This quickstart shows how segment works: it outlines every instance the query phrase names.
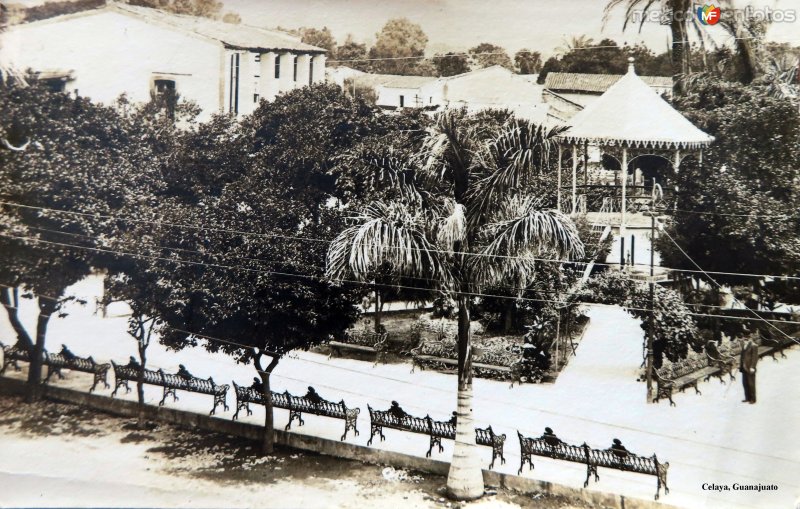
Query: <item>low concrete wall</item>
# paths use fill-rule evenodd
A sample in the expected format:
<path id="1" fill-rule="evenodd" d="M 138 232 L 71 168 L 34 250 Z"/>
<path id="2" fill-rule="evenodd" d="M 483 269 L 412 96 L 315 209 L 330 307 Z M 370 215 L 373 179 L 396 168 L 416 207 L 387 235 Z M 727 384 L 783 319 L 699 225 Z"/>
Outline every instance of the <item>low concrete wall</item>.
<path id="1" fill-rule="evenodd" d="M 385 465 L 443 476 L 447 475 L 449 468 L 448 462 L 409 455 L 401 453 L 374 449 L 366 446 L 332 440 L 275 429 L 275 440 L 277 444 L 301 450 L 373 464 Z M 669 509 L 675 507 L 649 500 L 631 499 L 619 495 L 575 488 L 539 480 L 487 470 L 483 470 L 484 482 L 487 486 L 507 488 L 525 494 L 542 493 L 578 498 L 595 506 L 617 509 Z M 147 405 L 146 414 L 148 419 L 189 428 L 195 428 L 255 440 L 261 440 L 263 427 L 256 425 L 169 408 Z M 138 413 L 138 404 L 132 401 L 116 399 L 53 386 L 46 386 L 44 395 L 48 400 L 84 406 L 113 415 L 124 417 L 136 417 Z M 21 395 L 25 393 L 25 382 L 0 376 L 0 394 Z"/>

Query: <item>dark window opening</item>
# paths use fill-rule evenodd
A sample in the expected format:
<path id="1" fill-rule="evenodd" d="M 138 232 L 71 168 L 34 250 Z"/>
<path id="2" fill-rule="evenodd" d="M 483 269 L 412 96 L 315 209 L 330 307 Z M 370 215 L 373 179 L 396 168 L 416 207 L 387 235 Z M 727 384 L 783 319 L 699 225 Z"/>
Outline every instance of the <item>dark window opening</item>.
<path id="1" fill-rule="evenodd" d="M 276 55 L 275 59 L 274 70 L 274 78 L 279 80 L 280 76 L 280 56 Z"/>
<path id="2" fill-rule="evenodd" d="M 399 100 L 400 104 L 399 104 L 401 108 L 404 107 L 404 95 L 400 95 L 399 98 Z"/>
<path id="3" fill-rule="evenodd" d="M 49 90 L 53 92 L 66 92 L 66 78 L 57 77 L 59 78 L 50 78 L 42 79 L 41 81 L 45 87 Z"/>
<path id="4" fill-rule="evenodd" d="M 256 53 L 254 58 L 255 62 L 260 62 L 261 60 L 261 55 L 257 53 Z"/>
<path id="5" fill-rule="evenodd" d="M 164 109 L 166 112 L 169 118 L 174 119 L 175 111 L 178 99 L 176 88 L 176 83 L 174 80 L 164 79 L 155 79 L 153 83 L 153 99 L 160 109 Z"/>
<path id="6" fill-rule="evenodd" d="M 298 58 L 296 55 L 293 60 L 293 81 L 297 82 L 298 62 Z"/>
<path id="7" fill-rule="evenodd" d="M 230 70 L 230 79 L 229 102 L 229 113 L 238 114 L 239 94 L 239 70 L 240 56 L 237 52 L 231 55 Z"/>
<path id="8" fill-rule="evenodd" d="M 314 65 L 314 58 L 312 55 L 309 60 L 309 85 L 313 85 L 313 79 L 314 75 L 313 74 L 314 68 L 313 63 Z"/>
<path id="9" fill-rule="evenodd" d="M 260 97 L 258 93 L 255 93 L 253 96 L 253 101 L 254 103 L 258 103 Z"/>

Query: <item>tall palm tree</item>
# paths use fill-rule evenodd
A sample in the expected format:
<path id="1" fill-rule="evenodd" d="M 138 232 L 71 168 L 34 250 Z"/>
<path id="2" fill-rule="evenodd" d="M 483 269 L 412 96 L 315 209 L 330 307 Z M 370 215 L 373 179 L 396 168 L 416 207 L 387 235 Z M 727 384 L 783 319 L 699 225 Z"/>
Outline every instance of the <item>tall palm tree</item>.
<path id="1" fill-rule="evenodd" d="M 692 0 L 609 0 L 605 10 L 605 22 L 613 10 L 621 6 L 625 6 L 624 30 L 632 23 L 638 22 L 640 32 L 646 21 L 650 19 L 649 15 L 657 9 L 661 9 L 662 24 L 669 24 L 671 37 L 671 62 L 674 92 L 680 95 L 683 91 L 683 79 L 690 73 L 691 50 L 689 44 L 689 34 L 693 29 L 703 48 L 707 37 L 692 9 L 693 5 Z M 716 4 L 725 8 L 731 4 L 730 0 L 717 0 Z"/>
<path id="2" fill-rule="evenodd" d="M 563 43 L 555 50 L 558 55 L 564 55 L 576 49 L 588 48 L 594 44 L 594 40 L 586 35 L 580 35 L 578 36 L 572 36 L 563 39 Z"/>
<path id="3" fill-rule="evenodd" d="M 424 148 L 415 161 L 418 174 L 408 185 L 414 191 L 399 193 L 399 199 L 372 202 L 355 219 L 355 224 L 342 232 L 330 246 L 327 263 L 328 275 L 335 279 L 356 278 L 367 281 L 376 267 L 386 265 L 398 274 L 423 281 L 431 281 L 458 304 L 458 391 L 455 447 L 447 482 L 449 496 L 462 500 L 478 498 L 483 494 L 483 480 L 476 448 L 472 412 L 472 360 L 470 313 L 474 296 L 486 287 L 512 281 L 517 288 L 529 287 L 534 277 L 534 256 L 583 257 L 583 247 L 573 222 L 558 211 L 543 208 L 537 198 L 526 193 L 526 186 L 533 174 L 547 170 L 551 149 L 560 130 L 510 120 L 495 128 L 486 127 L 462 110 L 448 110 L 438 115 L 426 136 Z"/>

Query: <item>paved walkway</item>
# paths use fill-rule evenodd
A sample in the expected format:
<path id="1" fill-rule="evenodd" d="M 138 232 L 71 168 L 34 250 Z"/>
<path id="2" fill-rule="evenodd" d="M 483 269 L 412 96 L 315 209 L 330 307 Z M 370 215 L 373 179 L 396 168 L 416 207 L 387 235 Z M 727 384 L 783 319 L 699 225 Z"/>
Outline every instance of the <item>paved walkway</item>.
<path id="1" fill-rule="evenodd" d="M 588 312 L 592 320 L 578 351 L 555 385 L 524 385 L 510 389 L 507 383 L 478 379 L 475 383 L 475 414 L 479 425 L 491 424 L 496 431 L 507 434 L 505 472 L 516 473 L 519 466 L 517 431 L 537 437 L 548 425 L 565 440 L 605 448 L 617 437 L 632 451 L 645 455 L 657 453 L 660 459 L 670 462 L 669 478 L 670 494 L 661 500 L 674 505 L 690 507 L 790 507 L 800 496 L 800 442 L 796 430 L 800 417 L 800 349 L 794 348 L 782 361 L 763 360 L 759 365 L 759 404 L 742 405 L 740 382 L 724 386 L 715 380 L 700 384 L 702 397 L 691 392 L 674 397 L 678 406 L 645 404 L 644 384 L 635 381 L 642 356 L 643 332 L 639 323 L 618 307 L 594 307 Z M 456 406 L 455 377 L 428 371 L 410 373 L 410 364 L 382 365 L 303 352 L 281 361 L 274 375 L 274 389 L 302 393 L 311 384 L 325 398 L 345 401 L 362 409 L 359 425 L 361 436 L 347 440 L 365 444 L 369 437 L 367 404 L 384 409 L 395 399 L 410 413 L 445 419 Z M 135 343 L 126 333 L 126 317 L 112 316 L 122 310 L 113 308 L 109 319 L 92 316 L 92 309 L 70 306 L 68 318 L 51 320 L 48 344 L 54 351 L 64 342 L 77 354 L 122 361 L 136 354 Z M 148 354 L 150 365 L 170 371 L 183 362 L 197 376 L 213 376 L 217 382 L 232 380 L 248 384 L 255 374 L 253 367 L 240 365 L 224 355 L 211 355 L 199 348 L 172 353 L 155 343 Z M 655 478 L 601 469 L 599 483 L 592 482 L 588 488 L 649 500 L 655 493 Z M 522 474 L 581 488 L 585 475 L 585 467 L 539 458 L 535 469 Z M 372 446 L 423 456 L 428 447 L 425 437 L 387 429 L 385 442 L 374 442 Z M 344 425 L 338 420 L 309 416 L 299 432 L 338 439 Z M 702 484 L 777 484 L 779 490 L 757 493 L 736 491 L 718 492 L 702 490 Z M 212 407 L 209 397 L 183 393 L 179 402 L 166 404 L 205 413 Z M 75 374 L 57 384 L 87 390 L 91 382 L 86 375 Z M 90 280 L 74 288 L 92 301 L 98 290 L 97 280 Z M 28 300 L 21 307 L 27 324 L 35 323 L 35 306 Z M 160 389 L 147 386 L 146 397 L 154 405 L 161 399 Z M 0 338 L 11 338 L 5 314 L 0 314 Z M 263 423 L 263 411 L 258 407 L 246 421 Z M 276 425 L 284 426 L 289 416 L 283 410 L 276 410 Z M 434 456 L 447 459 L 452 452 L 452 442 L 445 441 L 445 452 Z M 234 411 L 234 395 L 229 395 L 230 411 L 219 416 L 228 419 Z M 487 466 L 490 458 L 489 448 L 480 448 Z M 134 400 L 135 392 L 123 397 Z"/>

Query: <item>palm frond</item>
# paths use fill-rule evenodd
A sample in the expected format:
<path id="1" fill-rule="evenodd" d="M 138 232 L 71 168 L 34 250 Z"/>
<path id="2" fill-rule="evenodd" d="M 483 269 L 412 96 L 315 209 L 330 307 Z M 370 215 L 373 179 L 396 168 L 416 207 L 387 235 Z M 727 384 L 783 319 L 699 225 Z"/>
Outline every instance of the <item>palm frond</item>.
<path id="1" fill-rule="evenodd" d="M 362 144 L 347 152 L 337 159 L 339 163 L 347 167 L 351 173 L 370 182 L 374 188 L 379 188 L 387 184 L 395 188 L 402 197 L 414 200 L 419 200 L 419 193 L 414 181 L 416 166 L 405 151 L 397 149 L 392 143 L 375 143 L 366 145 Z"/>
<path id="2" fill-rule="evenodd" d="M 476 159 L 484 175 L 470 190 L 469 197 L 472 204 L 470 222 L 479 222 L 494 211 L 511 190 L 521 189 L 529 185 L 533 176 L 549 169 L 551 152 L 556 146 L 556 137 L 566 128 L 560 127 L 547 127 L 526 121 L 514 120 L 501 131 L 493 142 L 486 145 L 485 150 L 481 151 Z"/>
<path id="3" fill-rule="evenodd" d="M 496 285 L 505 280 L 515 279 L 521 289 L 532 281 L 533 273 L 531 266 L 535 257 L 551 256 L 560 259 L 581 259 L 584 255 L 584 248 L 576 227 L 569 217 L 555 210 L 543 210 L 535 197 L 518 195 L 507 199 L 503 204 L 498 214 L 497 220 L 486 225 L 482 230 L 482 237 L 488 240 L 488 244 L 471 260 L 470 267 L 474 281 L 484 285 Z"/>
<path id="4" fill-rule="evenodd" d="M 466 210 L 464 205 L 456 203 L 454 200 L 448 200 L 445 204 L 443 212 L 447 215 L 441 221 L 438 229 L 437 238 L 439 247 L 450 255 L 454 255 L 456 242 L 462 243 L 466 240 L 467 234 L 467 229 Z"/>
<path id="5" fill-rule="evenodd" d="M 392 273 L 402 276 L 435 280 L 439 286 L 448 287 L 452 282 L 452 276 L 446 265 L 440 259 L 440 253 L 426 235 L 430 228 L 431 218 L 420 212 L 411 211 L 405 204 L 376 202 L 366 207 L 363 213 L 354 219 L 357 224 L 346 229 L 333 240 L 329 248 L 327 256 L 326 274 L 329 278 L 340 281 L 352 277 L 366 282 L 379 267 L 387 266 Z"/>

